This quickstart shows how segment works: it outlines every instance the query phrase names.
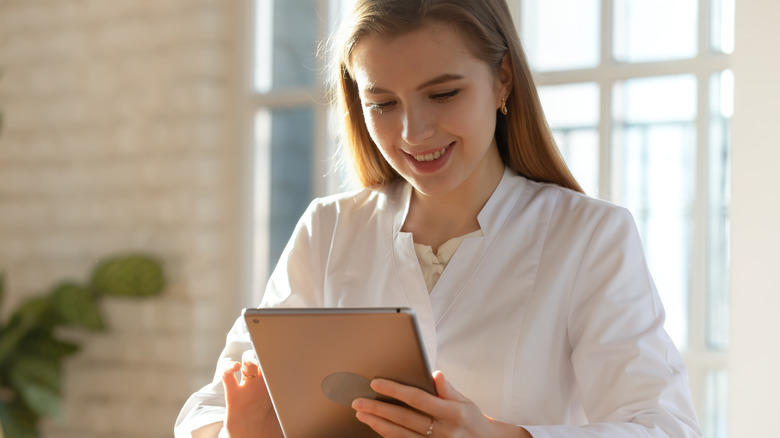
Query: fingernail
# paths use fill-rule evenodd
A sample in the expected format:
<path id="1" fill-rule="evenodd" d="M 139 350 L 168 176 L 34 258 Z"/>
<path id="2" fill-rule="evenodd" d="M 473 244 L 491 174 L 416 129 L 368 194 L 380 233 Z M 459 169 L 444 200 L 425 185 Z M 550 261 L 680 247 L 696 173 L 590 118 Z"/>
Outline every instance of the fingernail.
<path id="1" fill-rule="evenodd" d="M 246 350 L 242 355 L 242 362 L 250 362 L 256 365 L 258 364 L 258 361 L 254 351 L 252 350 Z"/>

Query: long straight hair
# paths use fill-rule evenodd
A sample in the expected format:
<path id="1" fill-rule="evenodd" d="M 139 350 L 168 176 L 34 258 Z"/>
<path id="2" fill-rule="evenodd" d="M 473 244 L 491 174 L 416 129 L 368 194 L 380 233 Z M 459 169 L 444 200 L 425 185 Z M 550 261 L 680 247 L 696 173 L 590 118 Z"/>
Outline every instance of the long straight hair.
<path id="1" fill-rule="evenodd" d="M 511 65 L 512 85 L 506 104 L 509 111 L 506 117 L 498 111 L 495 136 L 501 158 L 505 165 L 531 180 L 553 183 L 579 192 L 583 191 L 564 162 L 545 118 L 529 66 L 505 0 L 356 0 L 351 13 L 344 21 L 335 39 L 334 91 L 339 113 L 342 117 L 342 145 L 349 153 L 357 177 L 361 185 L 366 187 L 390 183 L 400 177 L 385 159 L 370 137 L 363 115 L 358 87 L 351 73 L 351 53 L 362 37 L 373 35 L 393 37 L 417 30 L 432 23 L 442 23 L 454 26 L 465 36 L 473 55 L 487 63 L 496 75 L 505 55 Z"/>

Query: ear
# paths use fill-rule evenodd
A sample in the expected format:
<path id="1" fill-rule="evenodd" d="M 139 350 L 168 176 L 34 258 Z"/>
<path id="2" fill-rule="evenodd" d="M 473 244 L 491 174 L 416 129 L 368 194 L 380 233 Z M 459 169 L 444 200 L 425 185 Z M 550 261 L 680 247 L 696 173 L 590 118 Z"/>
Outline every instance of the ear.
<path id="1" fill-rule="evenodd" d="M 503 57 L 496 76 L 498 89 L 497 94 L 500 100 L 506 99 L 512 90 L 513 75 L 510 55 L 507 52 Z"/>

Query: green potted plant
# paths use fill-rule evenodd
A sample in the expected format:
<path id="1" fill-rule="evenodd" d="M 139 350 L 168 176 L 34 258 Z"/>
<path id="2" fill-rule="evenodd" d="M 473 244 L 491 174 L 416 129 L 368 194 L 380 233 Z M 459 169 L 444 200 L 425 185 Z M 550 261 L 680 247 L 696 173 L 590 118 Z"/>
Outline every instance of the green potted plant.
<path id="1" fill-rule="evenodd" d="M 98 304 L 103 296 L 144 297 L 156 295 L 162 292 L 165 282 L 161 263 L 152 257 L 134 254 L 112 257 L 101 261 L 97 264 L 88 280 L 83 284 L 68 281 L 59 283 L 44 295 L 31 298 L 21 303 L 5 321 L 0 322 L 0 423 L 1 427 L 0 438 L 4 435 L 9 438 L 39 438 L 38 422 L 43 417 L 55 417 L 60 411 L 61 403 L 64 359 L 78 352 L 80 346 L 75 342 L 63 338 L 57 329 L 64 327 L 77 327 L 92 331 L 101 331 L 107 329 Z M 0 307 L 4 296 L 4 278 L 0 274 Z"/>

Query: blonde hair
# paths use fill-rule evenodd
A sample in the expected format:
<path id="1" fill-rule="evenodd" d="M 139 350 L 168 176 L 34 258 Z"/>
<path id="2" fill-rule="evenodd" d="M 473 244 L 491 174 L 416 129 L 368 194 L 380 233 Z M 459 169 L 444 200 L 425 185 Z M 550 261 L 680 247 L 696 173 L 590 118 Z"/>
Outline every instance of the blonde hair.
<path id="1" fill-rule="evenodd" d="M 416 30 L 432 22 L 438 22 L 453 25 L 468 38 L 473 54 L 493 68 L 497 73 L 503 59 L 507 55 L 512 75 L 512 87 L 506 102 L 509 112 L 506 116 L 498 113 L 495 135 L 500 155 L 505 165 L 531 180 L 552 183 L 581 192 L 582 190 L 563 160 L 545 118 L 527 61 L 505 0 L 357 0 L 350 16 L 346 18 L 336 39 L 334 90 L 339 113 L 343 118 L 342 142 L 352 159 L 352 163 L 360 184 L 365 187 L 386 184 L 400 177 L 382 155 L 370 136 L 364 119 L 357 85 L 350 72 L 350 60 L 353 49 L 362 37 L 369 35 L 396 36 Z"/>

